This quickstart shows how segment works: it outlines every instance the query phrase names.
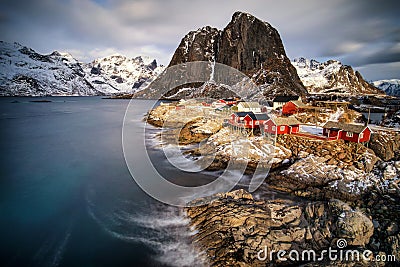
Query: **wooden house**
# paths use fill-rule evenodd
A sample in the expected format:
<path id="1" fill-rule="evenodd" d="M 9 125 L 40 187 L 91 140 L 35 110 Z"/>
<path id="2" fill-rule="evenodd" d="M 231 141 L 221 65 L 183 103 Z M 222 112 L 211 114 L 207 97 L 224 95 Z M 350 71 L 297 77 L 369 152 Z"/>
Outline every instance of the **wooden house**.
<path id="1" fill-rule="evenodd" d="M 238 112 L 247 112 L 260 113 L 261 111 L 261 105 L 257 102 L 240 102 L 237 104 Z"/>
<path id="2" fill-rule="evenodd" d="M 273 100 L 273 109 L 277 109 L 283 107 L 287 102 L 292 101 L 301 101 L 301 98 L 298 96 L 276 96 Z"/>
<path id="3" fill-rule="evenodd" d="M 329 121 L 323 126 L 323 135 L 330 139 L 335 138 L 358 143 L 369 142 L 372 132 L 368 126 L 364 125 L 351 124 Z"/>
<path id="4" fill-rule="evenodd" d="M 258 128 L 266 121 L 270 118 L 264 113 L 243 112 L 236 112 L 231 115 L 231 120 L 230 118 L 229 123 L 233 126 L 237 127 L 253 129 Z"/>
<path id="5" fill-rule="evenodd" d="M 287 115 L 292 115 L 302 111 L 309 106 L 300 101 L 296 100 L 292 100 L 283 105 L 282 110 L 282 114 Z"/>
<path id="6" fill-rule="evenodd" d="M 290 117 L 278 117 L 276 118 L 267 120 L 263 125 L 264 131 L 264 133 L 269 134 L 285 134 L 298 133 L 300 128 L 300 124 L 301 124 L 296 118 Z"/>

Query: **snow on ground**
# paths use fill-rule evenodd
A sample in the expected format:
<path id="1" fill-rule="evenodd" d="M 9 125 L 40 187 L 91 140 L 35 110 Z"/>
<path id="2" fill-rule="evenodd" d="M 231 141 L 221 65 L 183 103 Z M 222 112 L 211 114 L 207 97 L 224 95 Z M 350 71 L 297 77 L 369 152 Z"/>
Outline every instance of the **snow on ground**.
<path id="1" fill-rule="evenodd" d="M 191 131 L 195 133 L 213 134 L 217 132 L 221 127 L 222 123 L 222 120 L 203 120 L 199 122 L 198 122 L 192 126 L 196 128 Z"/>
<path id="2" fill-rule="evenodd" d="M 352 169 L 342 169 L 335 165 L 328 165 L 323 158 L 312 155 L 308 155 L 307 157 L 300 160 L 281 172 L 284 175 L 290 176 L 298 180 L 313 184 L 316 182 L 319 184 L 325 184 L 330 187 L 340 191 L 352 194 L 359 194 L 372 187 L 378 187 L 384 190 L 386 190 L 392 186 L 399 179 L 398 175 L 400 168 L 395 167 L 395 163 L 392 163 L 387 166 L 383 173 L 380 171 L 370 172 L 368 173 L 356 168 Z"/>
<path id="3" fill-rule="evenodd" d="M 246 137 L 231 130 L 227 127 L 226 127 L 210 137 L 205 145 L 214 148 L 220 156 L 233 157 L 237 160 L 250 161 L 257 161 L 261 160 L 270 164 L 277 164 L 281 163 L 286 159 L 290 158 L 291 154 L 291 151 L 281 146 L 275 146 L 274 141 L 263 136 Z"/>
<path id="4" fill-rule="evenodd" d="M 322 127 L 311 126 L 307 125 L 301 125 L 300 127 L 300 131 L 303 132 L 304 132 L 316 135 L 322 135 L 323 129 Z"/>
<path id="5" fill-rule="evenodd" d="M 338 108 L 335 113 L 332 113 L 329 118 L 328 121 L 333 121 L 337 122 L 342 115 L 344 114 L 344 110 L 340 108 Z"/>

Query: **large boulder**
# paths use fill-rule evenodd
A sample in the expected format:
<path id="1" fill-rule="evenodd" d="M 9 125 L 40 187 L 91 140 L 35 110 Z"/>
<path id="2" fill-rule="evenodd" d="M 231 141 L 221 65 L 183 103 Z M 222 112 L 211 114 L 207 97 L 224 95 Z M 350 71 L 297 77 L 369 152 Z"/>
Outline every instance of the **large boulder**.
<path id="1" fill-rule="evenodd" d="M 397 157 L 400 149 L 400 133 L 393 131 L 376 131 L 371 135 L 370 145 L 371 149 L 375 152 L 375 154 L 383 160 L 386 161 L 393 159 Z"/>

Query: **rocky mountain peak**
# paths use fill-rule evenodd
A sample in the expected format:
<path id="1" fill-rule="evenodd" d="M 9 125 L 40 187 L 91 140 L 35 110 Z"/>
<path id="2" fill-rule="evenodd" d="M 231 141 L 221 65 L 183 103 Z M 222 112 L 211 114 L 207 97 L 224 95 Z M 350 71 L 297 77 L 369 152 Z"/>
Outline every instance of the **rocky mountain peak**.
<path id="1" fill-rule="evenodd" d="M 175 52 L 170 62 L 169 66 L 177 65 L 185 62 L 202 61 L 211 61 L 211 62 L 215 60 L 215 55 L 217 54 L 218 42 L 220 34 L 220 30 L 217 29 L 210 26 L 205 26 L 195 31 L 191 31 L 185 35 Z"/>
<path id="2" fill-rule="evenodd" d="M 278 31 L 267 22 L 262 21 L 250 14 L 238 11 L 234 13 L 231 20 L 228 24 L 222 31 L 208 26 L 189 32 L 181 41 L 173 56 L 169 66 L 192 61 L 206 61 L 222 63 L 237 69 L 253 79 L 256 84 L 260 85 L 261 90 L 258 96 L 262 97 L 271 98 L 276 95 L 305 95 L 307 92 L 286 55 L 284 47 Z"/>
<path id="3" fill-rule="evenodd" d="M 360 73 L 348 65 L 343 65 L 339 60 L 330 60 L 321 63 L 315 60 L 301 57 L 293 60 L 292 64 L 296 69 L 299 76 L 303 83 L 310 92 L 315 93 L 341 93 L 353 95 L 366 94 L 383 94 L 383 92 L 370 83 L 366 82 Z"/>

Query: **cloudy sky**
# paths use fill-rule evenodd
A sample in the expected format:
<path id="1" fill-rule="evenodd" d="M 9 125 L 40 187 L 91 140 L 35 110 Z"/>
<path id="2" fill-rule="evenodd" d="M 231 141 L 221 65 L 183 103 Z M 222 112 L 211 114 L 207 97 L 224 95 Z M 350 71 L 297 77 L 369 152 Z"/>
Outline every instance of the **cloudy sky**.
<path id="1" fill-rule="evenodd" d="M 396 0 L 373 1 L 365 0 L 304 0 L 300 1 L 284 0 L 120 0 L 0 0 L 0 40 L 11 42 L 16 41 L 41 53 L 49 53 L 55 50 L 67 51 L 80 60 L 87 62 L 95 58 L 117 53 L 133 57 L 142 54 L 157 58 L 160 63 L 167 64 L 183 36 L 189 31 L 208 25 L 222 29 L 230 20 L 233 13 L 238 10 L 248 12 L 263 20 L 268 22 L 278 29 L 285 46 L 286 52 L 291 59 L 302 56 L 320 60 L 337 59 L 356 68 L 369 80 L 393 78 L 400 78 L 400 1 Z"/>

